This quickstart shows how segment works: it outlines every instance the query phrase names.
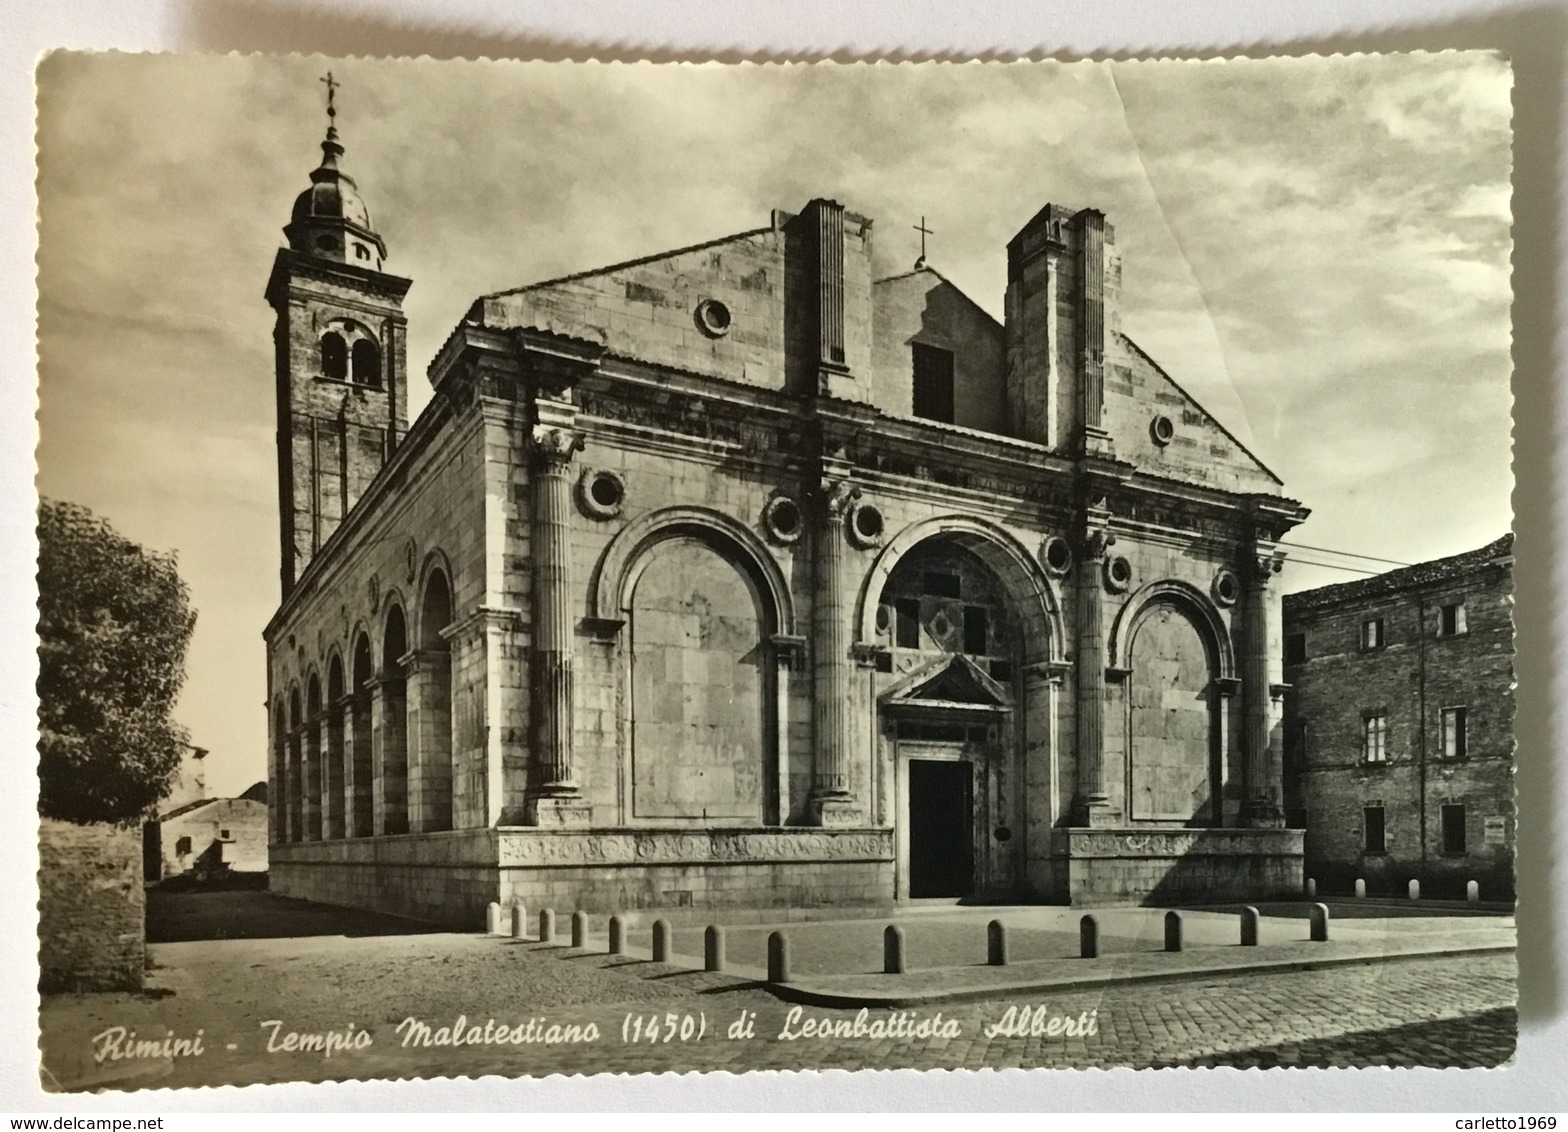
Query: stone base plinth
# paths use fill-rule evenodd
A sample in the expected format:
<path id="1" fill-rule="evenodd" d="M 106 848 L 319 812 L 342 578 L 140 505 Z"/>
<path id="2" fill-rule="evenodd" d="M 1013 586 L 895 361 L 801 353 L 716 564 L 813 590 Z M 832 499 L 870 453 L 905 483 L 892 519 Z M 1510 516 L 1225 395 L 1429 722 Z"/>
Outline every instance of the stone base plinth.
<path id="1" fill-rule="evenodd" d="M 531 826 L 275 845 L 270 848 L 272 890 L 284 895 L 414 917 L 466 929 L 482 927 L 489 902 L 524 903 L 530 912 L 553 907 L 559 918 L 577 910 L 602 915 L 704 907 L 793 909 L 888 904 L 894 888 L 894 851 L 892 830 L 858 828 L 656 829 L 580 829 Z"/>
<path id="2" fill-rule="evenodd" d="M 1074 905 L 1156 904 L 1192 904 L 1300 898 L 1303 888 L 1303 831 L 1286 829 L 1212 829 L 1066 828 L 1052 831 L 1051 855 L 1059 865 L 1053 871 L 1058 884 L 1065 878 L 1065 897 Z"/>

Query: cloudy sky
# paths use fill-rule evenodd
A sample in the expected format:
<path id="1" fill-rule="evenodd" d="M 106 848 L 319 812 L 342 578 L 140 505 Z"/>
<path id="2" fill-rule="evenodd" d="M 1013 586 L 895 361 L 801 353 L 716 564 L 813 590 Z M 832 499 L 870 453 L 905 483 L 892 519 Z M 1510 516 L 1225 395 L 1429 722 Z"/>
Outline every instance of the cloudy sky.
<path id="1" fill-rule="evenodd" d="M 210 757 L 209 786 L 233 794 L 265 774 L 264 657 L 260 633 L 279 596 L 271 314 L 261 295 L 289 208 L 319 156 L 325 69 L 342 80 L 339 122 L 347 158 L 390 250 L 388 269 L 415 280 L 408 301 L 413 411 L 429 398 L 423 368 L 475 295 L 753 228 L 815 196 L 831 196 L 874 219 L 878 274 L 907 270 L 918 252 L 917 219 L 933 227 L 930 262 L 1000 318 L 1007 239 L 1046 201 L 1100 207 L 1115 225 L 1124 261 L 1123 328 L 1264 460 L 1313 511 L 1297 542 L 1407 562 L 1478 547 L 1510 526 L 1510 77 L 1505 63 L 1485 55 L 1189 63 L 733 67 L 431 63 L 216 57 L 52 56 L 40 71 L 40 492 L 90 505 L 140 543 L 177 551 L 200 615 L 179 714 Z M 1296 565 L 1291 589 L 1358 576 Z"/>

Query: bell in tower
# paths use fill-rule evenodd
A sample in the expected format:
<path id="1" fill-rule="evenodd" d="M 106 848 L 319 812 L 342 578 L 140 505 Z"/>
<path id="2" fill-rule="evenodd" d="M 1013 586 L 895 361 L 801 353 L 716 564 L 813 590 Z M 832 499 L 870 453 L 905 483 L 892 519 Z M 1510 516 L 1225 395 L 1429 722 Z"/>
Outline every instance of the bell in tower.
<path id="1" fill-rule="evenodd" d="M 412 282 L 382 271 L 387 251 L 354 180 L 338 166 L 345 151 L 337 136 L 335 95 L 339 85 L 330 73 L 326 76 L 328 125 L 319 166 L 310 173 L 310 186 L 296 198 L 289 224 L 283 230 L 288 246 L 278 250 L 265 297 L 277 313 L 274 333 L 278 421 L 282 589 L 287 594 L 372 481 L 407 429 L 405 318 L 401 303 Z"/>

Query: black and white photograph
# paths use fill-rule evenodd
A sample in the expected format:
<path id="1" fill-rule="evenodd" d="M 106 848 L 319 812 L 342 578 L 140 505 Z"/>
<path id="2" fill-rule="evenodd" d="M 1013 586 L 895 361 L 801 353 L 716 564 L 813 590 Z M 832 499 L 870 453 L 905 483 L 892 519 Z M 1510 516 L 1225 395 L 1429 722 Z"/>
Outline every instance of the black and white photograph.
<path id="1" fill-rule="evenodd" d="M 1155 61 L 620 63 L 52 52 L 37 65 L 39 1063 L 45 1091 L 76 1093 L 333 1081 L 782 1070 L 1503 1067 L 1517 1050 L 1515 753 L 1515 658 L 1515 596 L 1512 438 L 1513 68 L 1502 52 L 1482 50 Z"/>

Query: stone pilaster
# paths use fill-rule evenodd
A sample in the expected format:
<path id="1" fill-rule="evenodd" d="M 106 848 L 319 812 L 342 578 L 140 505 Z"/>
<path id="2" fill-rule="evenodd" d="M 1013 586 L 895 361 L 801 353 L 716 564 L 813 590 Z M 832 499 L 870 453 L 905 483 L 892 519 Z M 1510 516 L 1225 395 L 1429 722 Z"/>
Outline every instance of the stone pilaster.
<path id="1" fill-rule="evenodd" d="M 1275 748 L 1275 657 L 1271 643 L 1273 622 L 1277 620 L 1280 596 L 1272 580 L 1282 568 L 1282 559 L 1271 546 L 1260 542 L 1248 561 L 1242 670 L 1245 729 L 1245 761 L 1243 823 L 1250 828 L 1283 828 L 1281 754 Z"/>
<path id="2" fill-rule="evenodd" d="M 851 789 L 850 765 L 854 739 L 850 698 L 853 663 L 850 653 L 851 602 L 846 587 L 846 510 L 858 492 L 841 482 L 825 483 L 815 502 L 814 548 L 813 648 L 814 756 L 809 815 L 817 825 L 857 824 L 862 818 Z"/>
<path id="3" fill-rule="evenodd" d="M 318 725 L 318 749 L 320 753 L 319 792 L 321 815 L 321 838 L 330 840 L 343 838 L 342 811 L 343 746 L 338 714 L 331 704 L 324 706 Z"/>
<path id="4" fill-rule="evenodd" d="M 346 787 L 348 794 L 348 808 L 346 816 L 347 835 L 351 837 L 369 837 L 375 832 L 374 812 L 373 738 L 371 694 L 368 689 L 361 689 L 351 695 L 345 710 L 346 732 L 350 749 Z"/>
<path id="5" fill-rule="evenodd" d="M 1077 298 L 1076 342 L 1081 404 L 1079 413 L 1083 428 L 1081 444 L 1084 454 L 1110 454 L 1112 441 L 1103 421 L 1104 397 L 1104 358 L 1106 337 L 1105 280 L 1105 217 L 1096 210 L 1087 209 L 1074 216 L 1074 225 L 1078 229 L 1079 283 Z"/>
<path id="6" fill-rule="evenodd" d="M 1115 539 L 1103 526 L 1103 516 L 1091 511 L 1081 547 L 1077 592 L 1079 604 L 1076 643 L 1077 694 L 1076 719 L 1077 794 L 1074 807 L 1074 822 L 1087 826 L 1115 825 L 1121 816 L 1110 803 L 1105 782 L 1104 745 L 1106 649 L 1104 626 L 1103 565 L 1106 551 Z"/>
<path id="7" fill-rule="evenodd" d="M 305 720 L 302 732 L 302 752 L 301 771 L 303 840 L 318 841 L 322 839 L 322 738 L 324 717 L 319 714 Z"/>
<path id="8" fill-rule="evenodd" d="M 333 713 L 341 769 L 337 804 L 338 827 L 333 836 L 343 838 L 356 836 L 354 822 L 356 787 L 356 776 L 354 738 L 354 696 L 346 693 L 327 709 Z"/>
<path id="9" fill-rule="evenodd" d="M 525 808 L 525 821 L 537 825 L 585 825 L 591 820 L 591 810 L 575 781 L 573 761 L 574 706 L 571 532 L 573 455 L 583 446 L 583 435 L 572 427 L 570 406 L 541 402 L 532 435 L 532 537 L 533 559 L 532 620 L 533 636 L 530 663 L 531 728 L 533 743 L 533 770 Z"/>
<path id="10" fill-rule="evenodd" d="M 407 718 L 405 682 L 400 674 L 382 676 L 374 681 L 371 708 L 372 731 L 373 831 L 375 835 L 408 833 L 406 728 Z"/>
<path id="11" fill-rule="evenodd" d="M 400 660 L 405 673 L 406 684 L 408 772 L 408 807 L 410 828 L 414 833 L 452 829 L 452 786 L 451 669 L 450 652 L 440 649 L 413 650 Z"/>

